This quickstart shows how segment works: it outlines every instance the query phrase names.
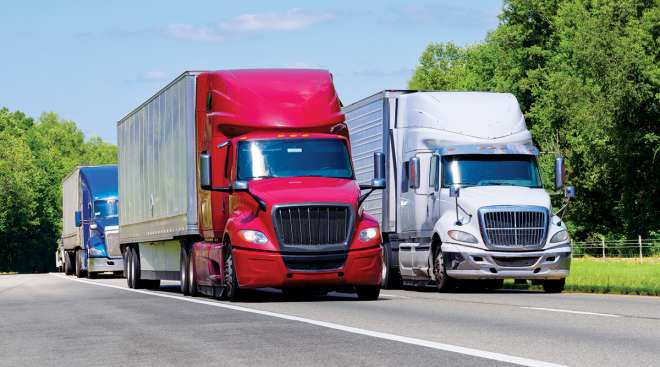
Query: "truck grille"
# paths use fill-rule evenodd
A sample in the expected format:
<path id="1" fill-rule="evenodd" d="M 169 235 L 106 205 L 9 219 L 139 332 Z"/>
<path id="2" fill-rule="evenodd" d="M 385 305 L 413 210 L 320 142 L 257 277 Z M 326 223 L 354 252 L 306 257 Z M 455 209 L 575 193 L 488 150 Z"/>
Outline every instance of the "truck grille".
<path id="1" fill-rule="evenodd" d="M 493 206 L 479 209 L 479 216 L 481 229 L 486 245 L 492 248 L 503 249 L 532 249 L 542 247 L 545 243 L 548 219 L 548 212 L 546 208 L 540 207 L 524 207 L 502 206 Z"/>
<path id="2" fill-rule="evenodd" d="M 105 233 L 105 237 L 107 252 L 109 257 L 121 257 L 122 255 L 119 242 L 119 232 L 112 232 L 110 233 Z"/>
<path id="3" fill-rule="evenodd" d="M 309 205 L 307 206 L 285 206 L 277 208 L 274 214 L 274 221 L 281 245 L 301 245 L 308 246 L 338 244 L 346 244 L 351 230 L 352 218 L 350 206 Z"/>

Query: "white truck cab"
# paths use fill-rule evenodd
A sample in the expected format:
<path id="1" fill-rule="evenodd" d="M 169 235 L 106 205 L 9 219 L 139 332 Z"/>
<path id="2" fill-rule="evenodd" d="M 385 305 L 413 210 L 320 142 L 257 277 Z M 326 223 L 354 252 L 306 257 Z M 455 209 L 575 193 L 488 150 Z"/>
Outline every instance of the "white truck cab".
<path id="1" fill-rule="evenodd" d="M 384 238 L 384 286 L 390 286 L 401 281 L 405 284 L 422 285 L 433 283 L 441 290 L 453 288 L 460 279 L 481 280 L 480 284 L 487 288 L 500 288 L 503 279 L 523 279 L 541 283 L 548 292 L 561 292 L 570 267 L 571 246 L 564 222 L 552 212 L 550 196 L 543 188 L 537 160 L 539 152 L 534 145 L 515 96 L 502 93 L 394 91 L 382 92 L 344 107 L 353 149 L 353 159 L 358 180 L 367 182 L 373 175 L 370 157 L 376 152 L 383 152 L 386 162 L 386 190 L 366 200 L 363 209 L 379 218 Z M 563 186 L 563 160 L 559 159 L 557 186 Z M 568 197 L 575 192 L 570 187 Z"/>

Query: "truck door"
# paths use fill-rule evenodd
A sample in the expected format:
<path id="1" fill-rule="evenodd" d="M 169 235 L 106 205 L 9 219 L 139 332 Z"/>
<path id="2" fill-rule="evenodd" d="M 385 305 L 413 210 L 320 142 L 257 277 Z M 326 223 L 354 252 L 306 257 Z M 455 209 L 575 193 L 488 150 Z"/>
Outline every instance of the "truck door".
<path id="1" fill-rule="evenodd" d="M 213 168 L 213 186 L 220 187 L 230 186 L 231 160 L 232 156 L 231 151 L 232 145 L 228 142 L 216 144 L 212 162 Z M 213 224 L 215 237 L 222 238 L 229 213 L 229 194 L 221 192 L 212 192 L 212 197 L 214 210 L 213 215 Z"/>
<path id="2" fill-rule="evenodd" d="M 409 210 L 412 212 L 412 227 L 416 236 L 414 244 L 411 248 L 411 261 L 412 273 L 416 278 L 428 276 L 428 271 L 429 265 L 428 261 L 431 243 L 431 238 L 433 226 L 433 216 L 430 203 L 433 201 L 433 191 L 429 185 L 430 164 L 432 153 L 430 152 L 418 151 L 415 156 L 414 162 L 417 167 L 412 167 L 410 173 L 411 177 L 416 176 L 414 182 L 411 183 L 412 199 L 412 204 Z"/>
<path id="3" fill-rule="evenodd" d="M 83 248 L 86 248 L 88 242 L 90 237 L 90 222 L 93 218 L 92 205 L 92 200 L 90 192 L 84 182 L 81 185 L 81 195 L 82 201 L 81 216 L 83 239 L 82 237 L 83 243 L 81 244 Z"/>

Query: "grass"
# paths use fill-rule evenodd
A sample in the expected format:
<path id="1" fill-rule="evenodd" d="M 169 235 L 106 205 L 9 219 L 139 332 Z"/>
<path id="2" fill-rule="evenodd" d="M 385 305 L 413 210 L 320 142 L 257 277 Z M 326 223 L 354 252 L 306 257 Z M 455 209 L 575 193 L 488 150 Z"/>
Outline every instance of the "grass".
<path id="1" fill-rule="evenodd" d="M 570 275 L 567 279 L 566 290 L 571 291 L 598 293 L 649 295 L 660 296 L 660 258 L 644 258 L 641 265 L 638 258 L 608 258 L 604 259 L 588 257 L 582 258 L 573 258 Z"/>
<path id="2" fill-rule="evenodd" d="M 589 257 L 573 258 L 569 277 L 567 278 L 565 291 L 576 292 L 643 295 L 660 296 L 660 258 L 644 258 L 640 265 L 639 258 L 608 258 L 604 259 Z M 542 286 L 534 286 L 514 284 L 512 280 L 507 280 L 503 287 L 507 289 L 527 289 L 542 290 Z"/>
<path id="3" fill-rule="evenodd" d="M 0 272 L 0 275 L 14 275 L 18 273 L 15 272 Z"/>

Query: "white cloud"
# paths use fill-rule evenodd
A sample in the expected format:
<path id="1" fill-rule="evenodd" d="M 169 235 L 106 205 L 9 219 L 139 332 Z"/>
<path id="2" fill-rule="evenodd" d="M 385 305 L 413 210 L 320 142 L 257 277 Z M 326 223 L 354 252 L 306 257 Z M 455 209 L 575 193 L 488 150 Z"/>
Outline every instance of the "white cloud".
<path id="1" fill-rule="evenodd" d="M 272 12 L 262 13 L 242 14 L 230 19 L 221 21 L 212 26 L 199 26 L 180 23 L 167 25 L 163 30 L 163 35 L 180 40 L 187 40 L 209 42 L 220 42 L 225 40 L 227 36 L 239 33 L 276 32 L 281 32 L 301 30 L 317 24 L 334 20 L 336 16 L 332 13 L 310 13 L 298 8 L 294 8 L 284 12 Z"/>
<path id="2" fill-rule="evenodd" d="M 244 14 L 240 15 L 228 21 L 219 22 L 219 27 L 226 30 L 244 32 L 273 31 L 293 31 L 307 28 L 315 24 L 331 21 L 335 19 L 335 15 L 331 13 L 308 13 L 299 8 L 295 8 L 284 12 L 272 12 L 266 13 Z"/>
<path id="3" fill-rule="evenodd" d="M 219 42 L 224 40 L 224 38 L 220 33 L 218 29 L 207 27 L 199 27 L 188 24 L 170 24 L 163 30 L 166 35 L 179 40 L 186 40 L 210 42 Z"/>
<path id="4" fill-rule="evenodd" d="M 137 79 L 138 81 L 149 82 L 159 82 L 164 81 L 169 79 L 169 75 L 166 73 L 162 71 L 157 70 L 153 70 L 151 71 L 147 71 L 139 75 Z"/>

